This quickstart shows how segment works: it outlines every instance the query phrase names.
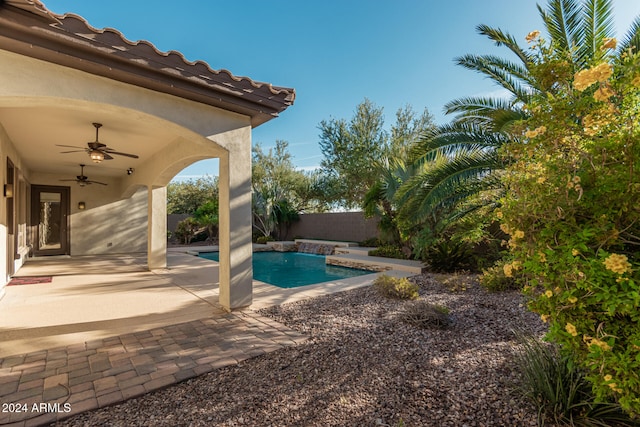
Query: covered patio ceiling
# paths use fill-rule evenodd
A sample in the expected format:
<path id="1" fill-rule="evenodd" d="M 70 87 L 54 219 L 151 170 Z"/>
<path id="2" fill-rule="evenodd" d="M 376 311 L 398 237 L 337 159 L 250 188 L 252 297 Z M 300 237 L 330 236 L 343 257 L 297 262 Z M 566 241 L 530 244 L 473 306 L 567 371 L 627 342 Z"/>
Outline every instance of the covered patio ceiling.
<path id="1" fill-rule="evenodd" d="M 79 163 L 87 165 L 84 173 L 92 179 L 103 177 L 116 177 L 125 176 L 129 168 L 138 169 L 156 152 L 161 150 L 178 138 L 177 134 L 167 133 L 166 126 L 160 127 L 147 120 L 142 120 L 138 117 L 105 111 L 92 112 L 60 106 L 54 107 L 38 107 L 0 108 L 0 117 L 7 133 L 14 143 L 27 168 L 42 173 L 68 175 L 71 179 L 80 173 Z M 62 153 L 76 149 L 57 145 L 78 146 L 80 150 L 87 147 L 87 143 L 95 141 L 95 129 L 92 122 L 102 123 L 99 133 L 99 141 L 117 151 L 139 155 L 137 159 L 119 155 L 113 155 L 111 160 L 104 160 L 99 165 L 92 162 L 87 152 Z"/>

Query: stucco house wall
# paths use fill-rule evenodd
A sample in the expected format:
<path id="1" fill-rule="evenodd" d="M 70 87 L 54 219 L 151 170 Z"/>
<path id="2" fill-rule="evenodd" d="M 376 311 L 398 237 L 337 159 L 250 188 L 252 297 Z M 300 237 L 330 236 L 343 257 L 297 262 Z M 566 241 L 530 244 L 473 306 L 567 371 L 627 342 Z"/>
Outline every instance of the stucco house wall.
<path id="1" fill-rule="evenodd" d="M 26 219 L 27 203 L 25 199 L 3 197 L 0 203 L 0 297 L 2 293 L 2 287 L 10 279 L 9 275 L 20 268 L 24 263 L 29 250 L 27 243 L 27 228 Z M 0 122 L 0 175 L 2 182 L 6 183 L 7 165 L 7 159 L 11 159 L 14 166 L 19 172 L 16 182 L 14 182 L 15 192 L 27 192 L 27 178 L 24 174 L 21 160 L 13 143 Z M 12 235 L 8 227 L 8 211 L 10 207 L 16 213 L 13 219 L 16 224 L 17 236 Z"/>

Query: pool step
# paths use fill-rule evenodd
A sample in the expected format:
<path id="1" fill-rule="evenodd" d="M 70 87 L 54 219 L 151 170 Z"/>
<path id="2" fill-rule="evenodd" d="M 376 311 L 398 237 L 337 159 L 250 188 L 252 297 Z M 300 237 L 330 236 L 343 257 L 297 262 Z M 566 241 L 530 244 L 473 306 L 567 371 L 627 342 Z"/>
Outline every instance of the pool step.
<path id="1" fill-rule="evenodd" d="M 326 264 L 376 271 L 398 270 L 415 274 L 420 274 L 426 270 L 421 261 L 395 259 L 391 258 L 369 256 L 356 253 L 343 253 L 339 254 L 326 256 Z"/>

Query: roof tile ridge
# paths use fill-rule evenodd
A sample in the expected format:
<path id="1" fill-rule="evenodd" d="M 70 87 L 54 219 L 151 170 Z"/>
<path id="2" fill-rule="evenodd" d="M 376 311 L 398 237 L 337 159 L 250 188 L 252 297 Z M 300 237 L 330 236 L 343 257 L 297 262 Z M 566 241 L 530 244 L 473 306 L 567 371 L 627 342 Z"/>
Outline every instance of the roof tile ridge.
<path id="1" fill-rule="evenodd" d="M 237 82 L 245 81 L 255 88 L 260 89 L 266 86 L 273 95 L 286 94 L 292 94 L 292 90 L 287 88 L 275 87 L 270 83 L 262 82 L 258 82 L 248 77 L 235 75 L 227 69 L 223 69 L 217 70 L 211 67 L 207 62 L 202 60 L 190 61 L 180 52 L 176 50 L 162 51 L 157 48 L 153 43 L 147 40 L 140 40 L 134 41 L 130 40 L 120 31 L 111 27 L 106 27 L 101 29 L 93 26 L 83 17 L 74 13 L 68 12 L 62 15 L 53 13 L 52 15 L 61 19 L 70 18 L 76 19 L 80 21 L 91 31 L 97 34 L 113 33 L 125 43 L 131 46 L 145 45 L 151 48 L 158 56 L 168 57 L 171 55 L 177 55 L 185 65 L 192 66 L 200 65 L 205 66 L 207 70 L 217 75 L 221 73 L 227 74 L 231 79 Z"/>
<path id="2" fill-rule="evenodd" d="M 58 22 L 58 15 L 53 12 L 49 10 L 43 2 L 39 0 L 32 0 L 12 1 L 8 0 L 7 3 L 16 7 L 26 10 L 20 5 L 21 1 L 23 4 L 33 8 L 30 12 L 34 10 L 37 15 L 44 16 L 54 21 Z"/>
<path id="3" fill-rule="evenodd" d="M 47 9 L 47 8 L 43 2 L 39 0 L 26 0 L 26 4 L 27 3 L 33 6 L 40 11 L 48 14 L 54 16 L 55 14 Z"/>
<path id="4" fill-rule="evenodd" d="M 266 85 L 273 95 L 284 93 L 290 94 L 293 91 L 290 89 L 278 87 L 273 86 L 271 83 L 261 82 L 256 81 L 248 77 L 242 76 L 235 76 L 232 72 L 228 70 L 223 68 L 218 70 L 211 68 L 207 62 L 203 61 L 196 61 L 194 64 L 185 59 L 183 55 L 179 52 L 176 52 L 183 58 L 184 62 L 193 65 L 200 63 L 204 65 L 212 72 L 216 74 L 224 73 L 228 75 L 231 79 L 238 82 L 244 80 L 249 82 L 255 88 L 259 89 Z"/>

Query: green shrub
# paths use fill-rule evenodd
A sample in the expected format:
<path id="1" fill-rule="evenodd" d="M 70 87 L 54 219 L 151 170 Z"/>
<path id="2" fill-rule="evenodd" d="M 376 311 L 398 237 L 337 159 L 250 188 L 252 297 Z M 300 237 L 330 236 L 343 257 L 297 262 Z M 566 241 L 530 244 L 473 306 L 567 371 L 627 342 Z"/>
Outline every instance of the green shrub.
<path id="1" fill-rule="evenodd" d="M 460 271 L 450 274 L 442 275 L 442 278 L 438 277 L 438 281 L 442 283 L 451 292 L 462 292 L 466 291 L 471 284 L 477 280 L 478 275 L 469 273 L 468 271 Z"/>
<path id="2" fill-rule="evenodd" d="M 381 241 L 380 239 L 376 237 L 372 237 L 359 242 L 359 246 L 364 247 L 376 247 L 385 245 L 385 242 Z"/>
<path id="3" fill-rule="evenodd" d="M 474 245 L 472 249 L 472 266 L 475 271 L 480 272 L 491 267 L 508 254 L 508 252 L 505 247 L 501 244 L 503 240 L 507 240 L 508 236 L 502 237 L 500 239 L 494 238 L 487 239 Z"/>
<path id="4" fill-rule="evenodd" d="M 418 298 L 418 292 L 419 288 L 417 284 L 411 282 L 406 278 L 396 278 L 383 274 L 374 280 L 373 285 L 376 290 L 383 295 L 390 298 L 407 299 L 414 299 Z"/>
<path id="5" fill-rule="evenodd" d="M 542 426 L 550 424 L 562 426 L 633 426 L 638 424 L 632 422 L 618 404 L 612 401 L 602 402 L 597 402 L 592 392 L 591 385 L 577 366 L 569 357 L 560 355 L 555 346 L 542 342 L 533 336 L 519 336 L 524 351 L 515 358 L 517 368 L 522 375 L 521 383 L 517 385 L 516 391 L 536 406 L 538 417 L 538 425 Z"/>
<path id="6" fill-rule="evenodd" d="M 275 240 L 270 236 L 260 236 L 256 239 L 256 243 L 261 244 L 267 244 L 265 243 Z"/>
<path id="7" fill-rule="evenodd" d="M 439 272 L 452 272 L 467 269 L 471 266 L 473 258 L 471 248 L 469 244 L 462 241 L 449 239 L 442 241 L 433 245 L 427 252 L 426 257 L 426 261 L 432 271 Z"/>
<path id="8" fill-rule="evenodd" d="M 522 288 L 512 273 L 512 277 L 507 277 L 504 271 L 504 263 L 501 262 L 485 270 L 484 271 L 480 278 L 481 285 L 491 292 L 502 292 L 512 290 L 518 290 Z"/>
<path id="9" fill-rule="evenodd" d="M 451 318 L 449 315 L 449 309 L 443 306 L 435 304 L 422 300 L 408 302 L 398 316 L 399 320 L 410 325 L 426 328 L 447 328 L 452 322 Z"/>
<path id="10" fill-rule="evenodd" d="M 389 258 L 402 259 L 407 259 L 407 256 L 405 255 L 400 247 L 392 245 L 385 245 L 377 248 L 368 252 L 369 256 L 376 256 Z"/>
<path id="11" fill-rule="evenodd" d="M 176 229 L 174 233 L 175 238 L 179 240 L 182 244 L 187 244 L 191 243 L 197 232 L 199 228 L 199 226 L 193 218 L 189 217 L 179 222 L 176 226 Z"/>

